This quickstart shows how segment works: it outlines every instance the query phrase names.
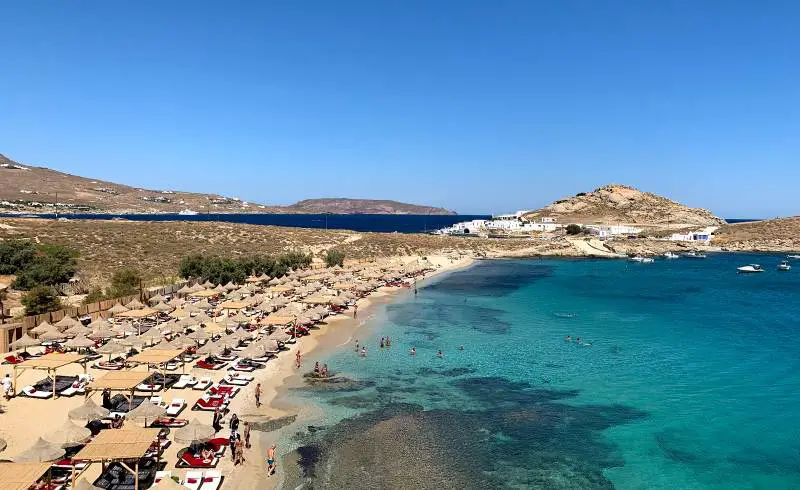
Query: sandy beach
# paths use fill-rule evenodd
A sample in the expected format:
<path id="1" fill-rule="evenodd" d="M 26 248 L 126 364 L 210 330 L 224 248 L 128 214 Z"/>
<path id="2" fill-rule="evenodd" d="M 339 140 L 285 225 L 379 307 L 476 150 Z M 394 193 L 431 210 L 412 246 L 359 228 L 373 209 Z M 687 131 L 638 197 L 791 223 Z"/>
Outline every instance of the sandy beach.
<path id="1" fill-rule="evenodd" d="M 223 421 L 223 429 L 216 437 L 229 437 L 228 421 L 234 413 L 244 420 L 254 422 L 254 427 L 269 429 L 264 431 L 254 431 L 252 439 L 253 447 L 245 452 L 246 463 L 235 470 L 230 454 L 226 453 L 217 468 L 224 475 L 224 488 L 254 487 L 259 488 L 277 488 L 281 482 L 283 471 L 282 457 L 291 448 L 278 448 L 278 469 L 276 474 L 267 479 L 265 457 L 268 444 L 279 439 L 283 429 L 296 419 L 303 420 L 305 407 L 292 406 L 284 396 L 291 387 L 302 384 L 302 375 L 312 369 L 315 357 L 329 349 L 339 348 L 350 343 L 353 336 L 369 317 L 374 306 L 388 302 L 399 292 L 409 288 L 382 287 L 369 296 L 358 300 L 357 318 L 352 308 L 338 315 L 332 315 L 315 327 L 310 335 L 301 338 L 294 344 L 287 344 L 288 349 L 267 363 L 265 368 L 254 372 L 255 380 L 243 389 L 230 403 L 230 411 Z M 40 437 L 59 428 L 67 418 L 67 412 L 84 404 L 85 397 L 79 396 L 42 400 L 18 396 L 2 404 L 3 410 L 0 438 L 7 440 L 8 447 L 2 454 L 2 459 L 12 459 Z M 203 424 L 211 425 L 213 412 L 190 411 L 190 406 L 202 392 L 189 389 L 170 389 L 166 394 L 166 400 L 183 398 L 190 404 L 179 416 L 191 420 L 195 418 Z M 470 256 L 455 260 L 446 256 L 429 256 L 428 260 L 438 268 L 426 278 L 469 266 L 474 261 Z M 173 475 L 183 479 L 187 470 L 175 469 L 178 450 L 186 445 L 173 442 L 162 455 Z M 18 376 L 16 389 L 36 382 L 44 377 L 43 371 L 27 370 Z M 210 377 L 217 383 L 227 372 L 194 369 L 187 366 L 176 372 Z M 85 372 L 80 365 L 72 364 L 57 373 L 61 375 L 77 375 Z M 100 475 L 100 465 L 93 465 L 81 476 L 91 482 Z M 260 383 L 262 388 L 261 407 L 256 407 L 254 393 L 256 383 Z M 98 379 L 107 372 L 89 367 L 85 371 Z M 295 355 L 299 350 L 304 361 L 299 371 L 295 365 Z M 1 365 L 0 376 L 13 373 L 11 365 Z M 96 392 L 90 396 L 96 403 L 101 404 L 101 394 Z M 141 365 L 134 370 L 147 369 Z"/>

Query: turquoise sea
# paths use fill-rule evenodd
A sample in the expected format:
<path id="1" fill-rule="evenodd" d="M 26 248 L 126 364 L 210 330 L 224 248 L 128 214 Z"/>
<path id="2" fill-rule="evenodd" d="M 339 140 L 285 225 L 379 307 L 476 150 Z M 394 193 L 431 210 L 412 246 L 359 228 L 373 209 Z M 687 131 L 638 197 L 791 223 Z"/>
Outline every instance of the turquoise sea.
<path id="1" fill-rule="evenodd" d="M 776 255 L 718 254 L 705 259 L 660 260 L 650 265 L 618 260 L 539 260 L 483 261 L 467 269 L 421 283 L 417 298 L 408 290 L 390 304 L 378 308 L 357 335 L 368 348 L 367 358 L 357 356 L 354 343 L 323 359 L 342 381 L 297 389 L 291 397 L 318 405 L 321 414 L 311 427 L 290 436 L 300 460 L 298 479 L 311 488 L 479 488 L 776 489 L 800 488 L 800 260 L 793 271 L 778 272 Z M 756 262 L 767 270 L 755 275 L 737 275 L 736 266 Z M 392 337 L 392 347 L 380 349 L 380 337 Z"/>

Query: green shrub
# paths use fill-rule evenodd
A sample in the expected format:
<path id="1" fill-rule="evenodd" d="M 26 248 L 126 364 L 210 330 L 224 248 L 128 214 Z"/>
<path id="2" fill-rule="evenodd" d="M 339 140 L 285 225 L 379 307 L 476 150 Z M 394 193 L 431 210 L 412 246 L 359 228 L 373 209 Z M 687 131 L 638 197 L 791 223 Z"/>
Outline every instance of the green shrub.
<path id="1" fill-rule="evenodd" d="M 140 275 L 136 270 L 130 269 L 123 269 L 115 272 L 112 277 L 111 281 L 111 285 L 109 289 L 106 293 L 106 297 L 113 298 L 132 295 L 138 293 L 140 289 L 142 279 Z"/>
<path id="2" fill-rule="evenodd" d="M 575 224 L 570 224 L 566 227 L 566 231 L 567 235 L 575 235 L 579 234 L 583 232 L 583 228 L 579 225 Z"/>
<path id="3" fill-rule="evenodd" d="M 72 278 L 76 271 L 75 252 L 65 247 L 54 245 L 35 245 L 29 242 L 18 241 L 0 242 L 0 274 L 15 274 L 17 278 L 14 284 L 15 289 L 28 290 L 38 285 L 55 285 L 67 282 Z"/>
<path id="4" fill-rule="evenodd" d="M 258 275 L 265 274 L 271 277 L 280 277 L 286 274 L 289 269 L 299 269 L 308 267 L 311 262 L 311 255 L 293 252 L 276 257 L 260 256 L 238 257 L 234 259 L 215 256 L 207 256 L 196 254 L 185 257 L 179 267 L 179 275 L 184 278 L 191 278 L 207 280 L 216 284 L 223 284 L 230 282 L 242 284 L 250 274 Z"/>
<path id="5" fill-rule="evenodd" d="M 95 288 L 89 291 L 89 292 L 83 300 L 82 304 L 86 305 L 99 302 L 105 299 L 104 291 L 100 288 Z"/>
<path id="6" fill-rule="evenodd" d="M 325 262 L 327 267 L 344 266 L 345 253 L 339 250 L 328 250 L 325 257 Z"/>
<path id="7" fill-rule="evenodd" d="M 52 287 L 44 285 L 37 285 L 32 288 L 21 298 L 21 302 L 25 309 L 26 315 L 35 315 L 60 310 L 62 306 L 58 295 Z"/>

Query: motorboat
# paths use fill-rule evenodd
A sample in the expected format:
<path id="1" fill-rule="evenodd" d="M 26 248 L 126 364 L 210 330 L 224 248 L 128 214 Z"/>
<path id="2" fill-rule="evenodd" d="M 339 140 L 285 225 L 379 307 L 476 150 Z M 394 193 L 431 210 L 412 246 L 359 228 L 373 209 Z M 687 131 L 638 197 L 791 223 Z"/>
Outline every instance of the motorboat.
<path id="1" fill-rule="evenodd" d="M 639 256 L 635 256 L 630 258 L 630 260 L 635 262 L 644 263 L 653 263 L 655 259 L 648 257 Z"/>
<path id="2" fill-rule="evenodd" d="M 692 258 L 703 259 L 707 258 L 707 255 L 699 252 L 693 251 L 684 254 L 684 257 L 688 258 Z"/>
<path id="3" fill-rule="evenodd" d="M 800 254 L 791 254 L 787 255 L 788 260 L 789 259 L 791 259 L 795 260 L 800 259 Z"/>
<path id="4" fill-rule="evenodd" d="M 664 253 L 664 257 L 667 259 L 676 259 L 680 257 L 680 256 L 670 251 Z"/>
<path id="5" fill-rule="evenodd" d="M 791 270 L 791 266 L 788 262 L 788 261 L 783 260 L 777 267 L 777 269 L 781 271 L 787 271 Z"/>
<path id="6" fill-rule="evenodd" d="M 763 272 L 764 270 L 762 266 L 758 264 L 751 264 L 743 266 L 737 268 L 738 273 L 752 273 Z"/>
<path id="7" fill-rule="evenodd" d="M 198 212 L 194 211 L 190 209 L 184 209 L 178 213 L 178 215 L 183 216 L 193 216 L 198 215 Z"/>

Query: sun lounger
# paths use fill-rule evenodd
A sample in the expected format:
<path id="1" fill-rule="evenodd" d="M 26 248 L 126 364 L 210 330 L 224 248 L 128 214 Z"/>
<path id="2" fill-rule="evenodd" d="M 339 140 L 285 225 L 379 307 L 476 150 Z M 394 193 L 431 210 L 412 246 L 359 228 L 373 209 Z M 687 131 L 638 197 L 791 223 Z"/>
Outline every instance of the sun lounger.
<path id="1" fill-rule="evenodd" d="M 180 366 L 180 363 L 174 362 L 169 362 L 165 365 L 165 369 L 168 371 L 173 371 L 177 370 Z"/>
<path id="2" fill-rule="evenodd" d="M 227 397 L 219 396 L 213 396 L 205 395 L 197 400 L 192 410 L 209 411 L 213 411 L 217 408 L 223 409 L 227 407 L 228 403 Z"/>
<path id="3" fill-rule="evenodd" d="M 192 389 L 197 390 L 205 390 L 209 387 L 211 386 L 212 382 L 211 378 L 207 377 L 201 377 L 195 384 Z"/>
<path id="4" fill-rule="evenodd" d="M 233 398 L 240 391 L 240 387 L 236 386 L 214 386 L 210 388 L 207 392 L 211 395 L 224 396 L 229 398 Z"/>
<path id="5" fill-rule="evenodd" d="M 4 357 L 4 361 L 3 364 L 11 364 L 13 365 L 18 364 L 24 362 L 24 360 L 22 357 L 13 355 L 9 355 Z"/>
<path id="6" fill-rule="evenodd" d="M 167 408 L 166 414 L 173 417 L 178 415 L 186 406 L 186 401 L 181 398 L 174 398 Z"/>
<path id="7" fill-rule="evenodd" d="M 73 396 L 77 394 L 85 394 L 85 390 L 88 380 L 82 380 L 79 378 L 74 381 L 70 386 L 70 387 L 58 393 L 61 396 L 67 396 L 65 397 Z"/>
<path id="8" fill-rule="evenodd" d="M 142 383 L 136 386 L 136 391 L 140 391 L 151 392 L 159 391 L 163 388 L 161 384 Z"/>
<path id="9" fill-rule="evenodd" d="M 164 407 L 166 406 L 162 396 L 158 395 L 154 396 L 151 396 L 150 399 L 151 403 Z"/>
<path id="10" fill-rule="evenodd" d="M 120 370 L 124 368 L 124 363 L 118 362 L 120 363 L 114 362 L 100 362 L 93 365 L 94 368 L 104 370 Z"/>
<path id="11" fill-rule="evenodd" d="M 221 384 L 226 385 L 245 386 L 250 383 L 250 381 L 230 375 L 233 374 L 239 374 L 237 373 L 232 373 L 225 376 L 220 382 Z"/>
<path id="12" fill-rule="evenodd" d="M 154 479 L 154 483 L 159 483 L 162 479 L 166 478 L 168 479 L 172 477 L 172 472 L 170 471 L 157 471 Z"/>
<path id="13" fill-rule="evenodd" d="M 32 385 L 22 387 L 21 394 L 22 395 L 33 398 L 42 399 L 47 399 L 53 396 L 52 388 L 50 391 L 44 391 Z"/>
<path id="14" fill-rule="evenodd" d="M 52 468 L 61 469 L 66 469 L 71 470 L 74 464 L 75 469 L 79 471 L 83 470 L 88 466 L 88 462 L 83 461 L 79 462 L 75 462 L 70 458 L 65 458 L 54 462 L 51 466 Z"/>
<path id="15" fill-rule="evenodd" d="M 172 417 L 162 417 L 157 419 L 152 423 L 151 422 L 150 427 L 157 428 L 178 428 L 186 426 L 189 422 L 185 419 L 181 419 Z"/>
<path id="16" fill-rule="evenodd" d="M 255 369 L 255 367 L 251 365 L 247 364 L 238 363 L 229 368 L 230 369 L 239 372 L 253 372 Z"/>
<path id="17" fill-rule="evenodd" d="M 176 464 L 176 468 L 215 468 L 219 461 L 219 457 L 204 460 L 191 454 L 189 451 L 184 451 Z"/>
<path id="18" fill-rule="evenodd" d="M 219 370 L 227 364 L 225 363 L 210 363 L 204 360 L 199 360 L 195 365 L 195 367 L 202 369 L 215 370 Z"/>
<path id="19" fill-rule="evenodd" d="M 218 490 L 221 485 L 222 481 L 222 475 L 220 471 L 216 470 L 209 470 L 204 473 L 203 478 L 203 482 L 200 490 Z"/>
<path id="20" fill-rule="evenodd" d="M 203 480 L 203 473 L 196 471 L 187 472 L 182 484 L 183 486 L 192 490 L 198 490 L 202 484 Z"/>
<path id="21" fill-rule="evenodd" d="M 229 438 L 216 438 L 209 440 L 206 444 L 212 448 L 217 456 L 221 457 L 225 455 L 226 450 L 229 446 Z"/>
<path id="22" fill-rule="evenodd" d="M 176 383 L 171 387 L 177 389 L 183 389 L 196 385 L 197 381 L 193 376 L 189 375 L 182 375 Z"/>

